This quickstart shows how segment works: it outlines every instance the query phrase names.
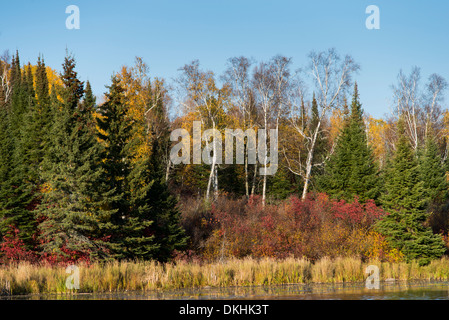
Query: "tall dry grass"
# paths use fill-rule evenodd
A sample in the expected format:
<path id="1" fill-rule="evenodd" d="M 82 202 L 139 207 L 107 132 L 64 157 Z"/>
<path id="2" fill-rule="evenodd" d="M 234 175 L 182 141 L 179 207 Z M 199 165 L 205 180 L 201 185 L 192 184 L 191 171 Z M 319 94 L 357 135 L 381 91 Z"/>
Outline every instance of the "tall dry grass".
<path id="1" fill-rule="evenodd" d="M 432 262 L 426 266 L 421 266 L 417 263 L 394 263 L 374 261 L 362 262 L 360 258 L 342 257 L 337 259 L 323 258 L 313 263 L 305 259 L 288 258 L 281 260 L 267 258 L 263 259 L 231 259 L 224 262 L 217 262 L 200 264 L 183 262 L 162 264 L 154 261 L 139 261 L 96 263 L 89 266 L 85 265 L 78 265 L 80 273 L 80 288 L 77 292 L 115 292 L 141 290 L 139 291 L 200 287 L 251 286 L 306 283 L 364 282 L 367 276 L 365 272 L 366 267 L 373 264 L 379 267 L 381 280 L 393 279 L 400 280 L 449 280 L 449 258 L 443 258 Z M 12 295 L 46 293 L 67 293 L 71 291 L 66 288 L 66 280 L 69 275 L 65 271 L 65 267 L 58 267 L 46 265 L 34 265 L 26 263 L 21 263 L 14 265 L 8 265 L 0 266 L 0 294 L 7 295 Z"/>

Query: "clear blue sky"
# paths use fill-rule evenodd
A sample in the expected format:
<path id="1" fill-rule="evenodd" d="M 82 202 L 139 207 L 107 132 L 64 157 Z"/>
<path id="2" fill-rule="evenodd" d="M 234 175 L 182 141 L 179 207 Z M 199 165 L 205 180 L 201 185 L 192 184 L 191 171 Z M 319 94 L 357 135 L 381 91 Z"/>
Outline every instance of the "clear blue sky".
<path id="1" fill-rule="evenodd" d="M 414 65 L 421 67 L 424 82 L 431 73 L 438 73 L 449 80 L 449 2 L 438 0 L 419 1 L 405 0 L 329 0 L 299 1 L 231 0 L 215 1 L 211 0 L 117 1 L 13 0 L 2 3 L 0 13 L 0 51 L 8 49 L 12 52 L 19 50 L 21 61 L 35 63 L 38 55 L 43 54 L 47 65 L 60 71 L 67 47 L 77 59 L 77 69 L 81 79 L 90 81 L 96 94 L 101 96 L 114 71 L 118 71 L 123 64 L 132 65 L 135 56 L 141 56 L 150 67 L 151 74 L 169 80 L 177 75 L 177 69 L 195 59 L 199 59 L 202 66 L 219 74 L 224 70 L 226 61 L 229 57 L 244 55 L 261 61 L 280 53 L 293 58 L 294 68 L 305 65 L 307 54 L 312 50 L 318 51 L 333 47 L 341 54 L 350 53 L 361 66 L 361 72 L 356 76 L 364 109 L 373 116 L 380 117 L 389 111 L 392 93 L 390 86 L 396 82 L 397 73 L 401 68 L 408 73 Z M 65 8 L 72 3 L 80 8 L 80 30 L 68 30 L 65 26 L 66 15 Z M 380 8 L 380 30 L 369 30 L 365 28 L 366 7 L 372 4 Z"/>

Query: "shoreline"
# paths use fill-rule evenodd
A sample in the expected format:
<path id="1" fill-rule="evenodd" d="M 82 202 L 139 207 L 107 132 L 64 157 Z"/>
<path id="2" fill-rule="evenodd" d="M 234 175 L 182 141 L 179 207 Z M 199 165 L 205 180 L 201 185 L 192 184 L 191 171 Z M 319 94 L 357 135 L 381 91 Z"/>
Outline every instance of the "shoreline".
<path id="1" fill-rule="evenodd" d="M 0 296 L 0 300 L 232 300 L 236 299 L 240 300 L 281 299 L 302 299 L 315 298 L 320 296 L 359 295 L 380 295 L 393 292 L 403 292 L 424 289 L 434 289 L 443 288 L 447 289 L 449 286 L 449 281 L 445 280 L 409 280 L 385 281 L 380 282 L 380 289 L 367 289 L 364 282 L 315 283 L 299 284 L 282 284 L 247 286 L 215 287 L 210 287 L 175 289 L 156 289 L 145 291 L 128 291 L 87 293 L 77 292 L 55 293 L 33 293 L 20 295 L 4 296 Z"/>
<path id="2" fill-rule="evenodd" d="M 393 284 L 406 281 L 449 281 L 449 261 L 447 257 L 432 261 L 429 265 L 421 266 L 417 263 L 368 261 L 363 263 L 359 258 L 342 257 L 333 259 L 325 258 L 313 263 L 305 259 L 288 258 L 283 260 L 267 259 L 231 259 L 225 262 L 203 263 L 205 264 L 181 262 L 165 264 L 149 261 L 95 263 L 89 266 L 79 265 L 79 290 L 69 290 L 66 286 L 67 278 L 71 276 L 64 267 L 33 265 L 23 263 L 13 266 L 0 265 L 0 288 L 1 298 L 34 294 L 46 294 L 69 295 L 138 292 L 150 293 L 180 290 L 206 290 L 259 287 L 298 285 L 340 285 L 364 283 L 369 275 L 365 271 L 367 266 L 376 265 L 379 269 L 379 281 L 383 284 Z"/>

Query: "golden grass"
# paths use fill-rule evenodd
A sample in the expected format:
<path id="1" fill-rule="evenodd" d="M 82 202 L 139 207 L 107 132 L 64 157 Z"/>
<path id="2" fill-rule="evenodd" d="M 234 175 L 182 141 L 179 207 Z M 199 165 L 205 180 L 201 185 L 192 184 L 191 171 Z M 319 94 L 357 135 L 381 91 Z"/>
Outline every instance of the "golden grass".
<path id="1" fill-rule="evenodd" d="M 246 258 L 242 259 L 230 259 L 224 262 L 217 262 L 200 264 L 183 262 L 162 264 L 154 261 L 138 261 L 98 263 L 89 266 L 83 265 L 78 265 L 80 273 L 80 288 L 77 292 L 118 292 L 139 290 L 141 291 L 201 287 L 253 286 L 301 283 L 318 283 L 363 282 L 366 278 L 365 270 L 368 265 L 378 265 L 380 272 L 380 280 L 394 279 L 399 280 L 449 280 L 449 258 L 443 258 L 432 262 L 426 266 L 421 266 L 417 263 L 394 263 L 374 261 L 363 262 L 358 258 L 344 257 L 334 259 L 324 258 L 313 263 L 306 259 L 287 258 L 283 260 Z M 66 286 L 66 280 L 69 275 L 65 271 L 65 267 L 20 263 L 15 265 L 8 265 L 0 266 L 0 295 L 11 295 L 46 293 L 67 293 L 72 292 Z"/>

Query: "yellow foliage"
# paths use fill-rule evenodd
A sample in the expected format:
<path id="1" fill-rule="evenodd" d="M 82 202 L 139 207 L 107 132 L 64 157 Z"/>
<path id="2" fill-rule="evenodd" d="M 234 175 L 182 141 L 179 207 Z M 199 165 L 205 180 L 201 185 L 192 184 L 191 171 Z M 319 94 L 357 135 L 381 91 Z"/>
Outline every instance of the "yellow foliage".
<path id="1" fill-rule="evenodd" d="M 386 149 L 385 140 L 386 132 L 389 128 L 389 126 L 384 120 L 380 119 L 376 119 L 372 117 L 368 117 L 366 120 L 368 125 L 368 133 L 369 141 L 372 147 L 374 155 L 380 166 L 384 165 L 386 157 Z"/>
<path id="2" fill-rule="evenodd" d="M 142 143 L 135 148 L 135 159 L 140 159 L 145 156 L 149 155 L 151 151 L 150 148 L 148 132 L 145 131 L 145 113 L 148 107 L 148 101 L 150 100 L 151 90 L 145 86 L 142 79 L 138 79 L 135 73 L 135 69 L 123 66 L 120 71 L 116 75 L 120 82 L 120 85 L 125 89 L 124 93 L 127 105 L 127 113 L 130 121 L 136 124 L 134 132 Z"/>
<path id="3" fill-rule="evenodd" d="M 54 87 L 62 87 L 63 83 L 58 72 L 47 65 L 46 68 L 47 77 L 49 85 L 49 94 L 53 88 Z M 33 77 L 33 82 L 34 90 L 36 90 L 36 75 L 37 65 L 31 65 L 31 69 Z M 57 89 L 56 91 L 57 95 L 57 99 L 62 102 L 63 101 L 61 96 L 59 95 Z"/>
<path id="4" fill-rule="evenodd" d="M 333 110 L 332 115 L 331 114 L 329 121 L 330 119 L 329 139 L 331 143 L 335 143 L 334 142 L 340 133 L 343 128 L 345 115 L 343 110 L 337 108 Z"/>
<path id="5" fill-rule="evenodd" d="M 402 261 L 404 257 L 402 253 L 398 250 L 390 247 L 384 236 L 376 232 L 371 230 L 366 236 L 365 240 L 369 245 L 368 249 L 365 254 L 369 258 L 375 260 L 385 260 L 389 262 L 398 262 Z"/>

